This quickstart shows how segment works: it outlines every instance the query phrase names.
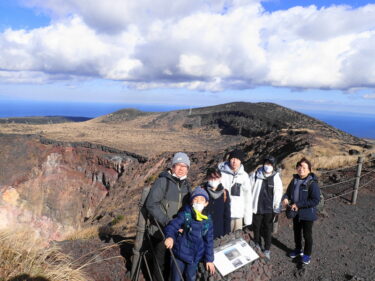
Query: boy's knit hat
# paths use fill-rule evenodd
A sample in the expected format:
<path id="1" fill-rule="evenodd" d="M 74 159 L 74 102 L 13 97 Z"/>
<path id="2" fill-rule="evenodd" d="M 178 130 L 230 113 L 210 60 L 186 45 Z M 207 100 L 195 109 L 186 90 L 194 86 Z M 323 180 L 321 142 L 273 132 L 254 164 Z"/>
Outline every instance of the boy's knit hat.
<path id="1" fill-rule="evenodd" d="M 230 153 L 228 159 L 229 161 L 233 158 L 239 159 L 242 163 L 244 159 L 244 155 L 245 156 L 242 150 L 239 150 L 237 149 L 231 152 Z"/>
<path id="2" fill-rule="evenodd" d="M 180 152 L 176 152 L 178 153 L 175 153 L 173 158 L 172 161 L 172 167 L 175 164 L 182 163 L 186 165 L 190 168 L 190 160 L 186 153 Z"/>
<path id="3" fill-rule="evenodd" d="M 208 193 L 201 187 L 199 186 L 197 187 L 193 190 L 191 194 L 190 201 L 191 201 L 195 198 L 193 197 L 199 196 L 203 196 L 206 200 L 208 203 L 209 199 Z"/>

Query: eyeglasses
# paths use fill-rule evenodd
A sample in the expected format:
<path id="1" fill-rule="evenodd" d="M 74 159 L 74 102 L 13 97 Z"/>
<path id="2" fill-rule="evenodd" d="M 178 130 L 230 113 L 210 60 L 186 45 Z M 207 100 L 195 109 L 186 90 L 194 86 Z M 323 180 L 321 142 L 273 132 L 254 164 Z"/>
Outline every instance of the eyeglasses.
<path id="1" fill-rule="evenodd" d="M 176 167 L 188 169 L 188 166 L 184 164 L 180 163 L 178 163 L 174 165 L 176 166 Z"/>

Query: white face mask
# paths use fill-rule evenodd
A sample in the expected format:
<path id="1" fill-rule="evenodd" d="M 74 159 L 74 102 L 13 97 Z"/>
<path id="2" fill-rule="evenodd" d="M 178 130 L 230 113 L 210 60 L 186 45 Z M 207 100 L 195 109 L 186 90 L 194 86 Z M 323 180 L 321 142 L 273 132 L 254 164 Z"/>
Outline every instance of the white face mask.
<path id="1" fill-rule="evenodd" d="M 183 180 L 187 178 L 187 176 L 186 175 L 181 177 L 179 177 L 175 174 L 173 173 L 172 175 L 180 180 Z"/>
<path id="2" fill-rule="evenodd" d="M 199 212 L 202 212 L 205 207 L 205 204 L 201 203 L 193 203 L 193 207 L 192 205 L 193 209 L 194 209 Z"/>
<path id="3" fill-rule="evenodd" d="M 208 183 L 208 185 L 214 188 L 217 188 L 220 183 L 220 180 L 209 180 Z"/>
<path id="4" fill-rule="evenodd" d="M 273 166 L 267 165 L 265 165 L 263 166 L 265 173 L 270 174 L 268 173 L 272 173 L 273 169 Z"/>

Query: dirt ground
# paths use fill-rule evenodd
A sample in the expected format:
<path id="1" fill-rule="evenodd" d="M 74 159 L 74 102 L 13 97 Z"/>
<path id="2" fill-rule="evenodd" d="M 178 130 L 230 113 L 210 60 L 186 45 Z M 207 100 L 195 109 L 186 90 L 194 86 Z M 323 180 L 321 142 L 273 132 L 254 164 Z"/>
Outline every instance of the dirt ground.
<path id="1" fill-rule="evenodd" d="M 100 118 L 93 119 L 85 122 L 75 122 L 55 124 L 0 124 L 0 134 L 36 134 L 48 139 L 69 142 L 90 142 L 96 144 L 109 146 L 121 150 L 130 151 L 140 155 L 150 157 L 168 151 L 200 151 L 216 149 L 220 147 L 232 146 L 245 141 L 247 138 L 240 136 L 221 135 L 218 129 L 209 130 L 200 128 L 194 129 L 187 129 L 180 127 L 177 129 L 172 129 L 167 126 L 155 129 L 141 127 L 149 122 L 152 116 L 145 116 L 131 121 L 119 123 L 103 123 Z"/>
<path id="2" fill-rule="evenodd" d="M 337 281 L 348 280 L 375 281 L 375 184 L 371 184 L 369 188 L 364 188 L 360 190 L 357 201 L 357 205 L 350 205 L 349 197 L 343 198 L 337 198 L 326 202 L 325 206 L 326 216 L 320 216 L 318 220 L 314 223 L 313 232 L 313 236 L 314 242 L 311 263 L 308 265 L 303 265 L 297 260 L 293 260 L 287 256 L 287 252 L 294 249 L 294 245 L 292 224 L 292 220 L 287 220 L 284 213 L 280 215 L 279 226 L 279 230 L 273 239 L 271 262 L 273 266 L 273 276 L 272 281 L 299 280 L 318 281 Z"/>

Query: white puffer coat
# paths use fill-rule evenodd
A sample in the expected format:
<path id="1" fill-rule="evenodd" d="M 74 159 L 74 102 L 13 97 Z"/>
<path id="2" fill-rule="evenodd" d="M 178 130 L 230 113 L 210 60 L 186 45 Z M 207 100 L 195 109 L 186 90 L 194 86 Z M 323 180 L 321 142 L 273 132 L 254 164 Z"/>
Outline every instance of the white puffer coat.
<path id="1" fill-rule="evenodd" d="M 252 209 L 254 213 L 256 213 L 258 209 L 259 194 L 260 194 L 261 189 L 263 181 L 266 178 L 263 172 L 263 166 L 256 171 L 256 172 L 251 174 L 250 177 L 250 182 L 252 189 Z M 281 200 L 283 192 L 283 187 L 282 182 L 280 176 L 278 172 L 274 172 L 270 175 L 274 175 L 274 179 L 273 202 L 273 211 L 276 213 L 280 213 L 281 207 Z"/>
<path id="2" fill-rule="evenodd" d="M 227 162 L 221 162 L 218 166 L 222 173 L 221 182 L 225 189 L 227 189 L 230 196 L 231 202 L 231 218 L 244 218 L 244 225 L 248 225 L 252 224 L 252 218 L 253 214 L 252 205 L 252 195 L 250 182 L 248 174 L 245 171 L 242 164 L 236 173 L 230 168 L 230 164 Z"/>

